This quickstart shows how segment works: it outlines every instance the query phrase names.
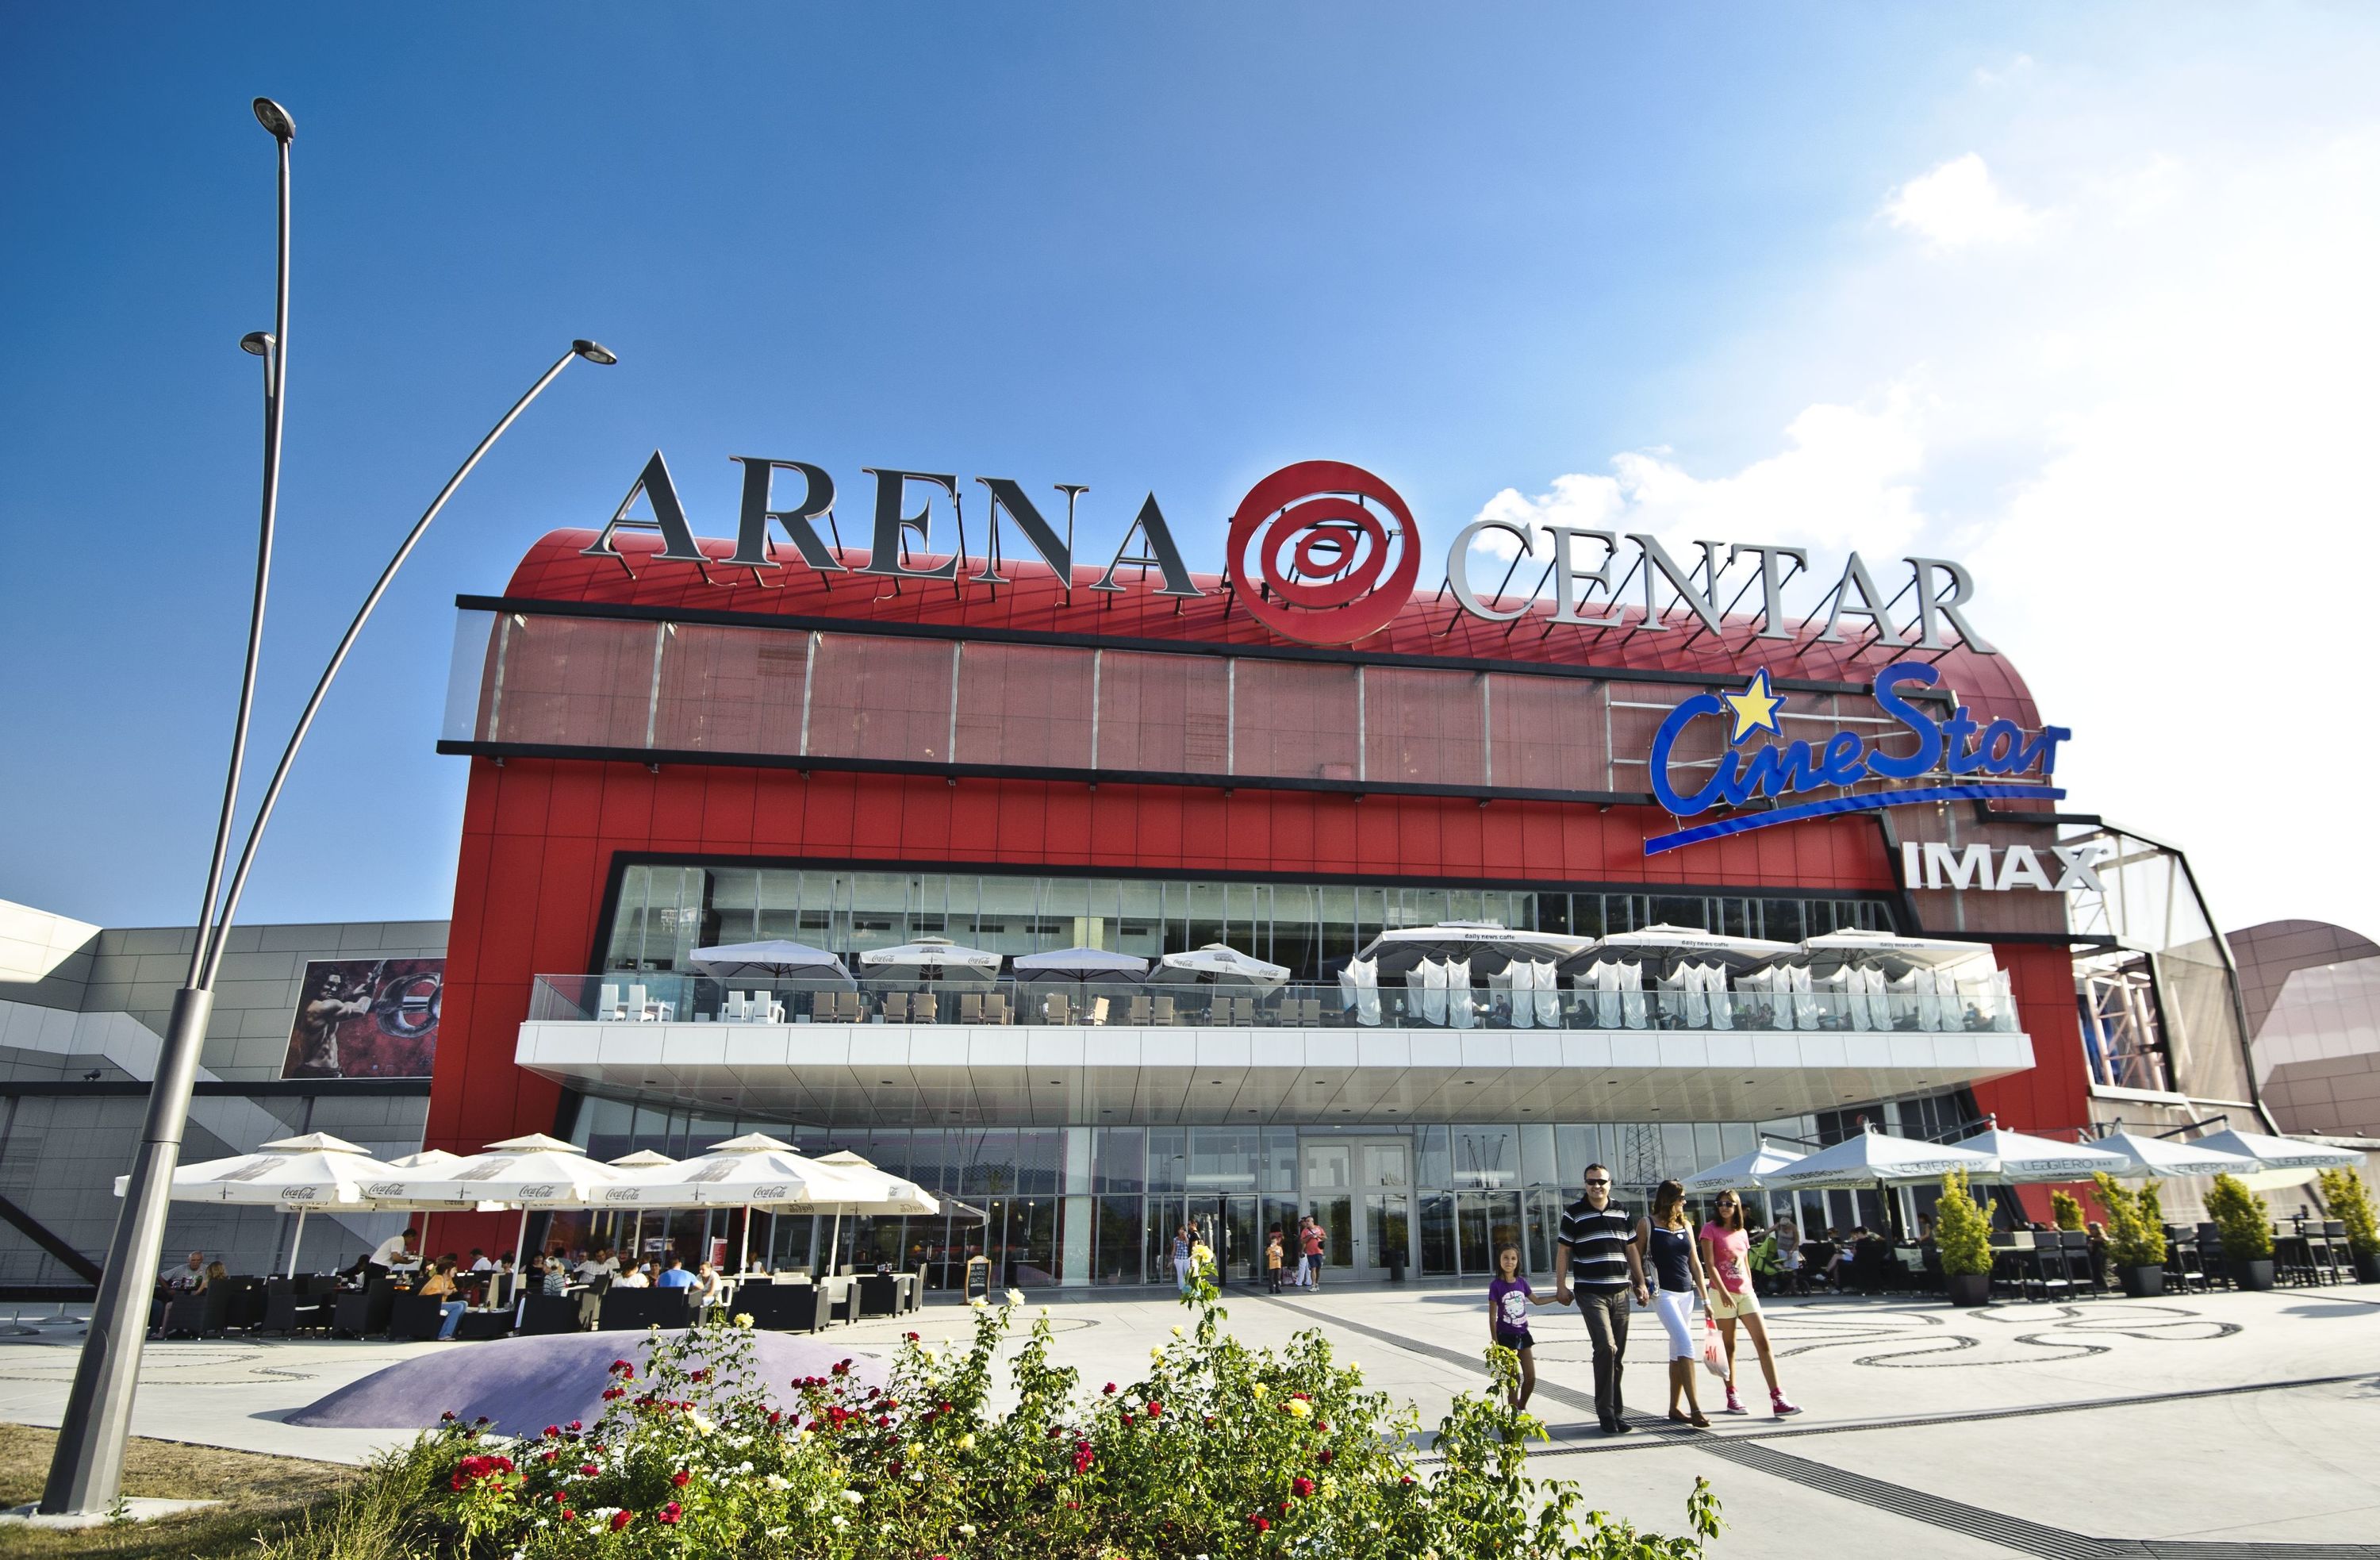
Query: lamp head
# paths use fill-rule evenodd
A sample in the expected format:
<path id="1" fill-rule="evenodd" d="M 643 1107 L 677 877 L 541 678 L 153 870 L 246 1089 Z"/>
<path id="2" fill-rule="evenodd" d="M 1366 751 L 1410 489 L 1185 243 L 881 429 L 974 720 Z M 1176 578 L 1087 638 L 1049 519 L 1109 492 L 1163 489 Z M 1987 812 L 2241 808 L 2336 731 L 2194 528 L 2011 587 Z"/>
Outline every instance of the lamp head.
<path id="1" fill-rule="evenodd" d="M 251 355 L 261 357 L 268 356 L 275 344 L 275 338 L 270 332 L 253 331 L 241 337 L 239 344 L 242 349 Z"/>
<path id="2" fill-rule="evenodd" d="M 573 342 L 573 351 L 578 356 L 595 364 L 607 366 L 617 363 L 616 356 L 600 344 L 588 339 L 577 339 Z"/>
<path id="3" fill-rule="evenodd" d="M 274 101 L 264 97 L 258 97 L 252 101 L 252 110 L 259 123 L 283 143 L 290 142 L 294 138 L 295 128 L 294 120 L 285 108 Z"/>

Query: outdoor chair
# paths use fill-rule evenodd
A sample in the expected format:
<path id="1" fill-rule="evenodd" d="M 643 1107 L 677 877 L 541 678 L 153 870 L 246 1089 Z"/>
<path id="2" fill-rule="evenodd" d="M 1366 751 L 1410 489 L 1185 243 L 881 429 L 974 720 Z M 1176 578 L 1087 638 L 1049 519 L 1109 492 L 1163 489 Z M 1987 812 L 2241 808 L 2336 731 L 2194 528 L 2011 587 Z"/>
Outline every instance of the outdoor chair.
<path id="1" fill-rule="evenodd" d="M 984 1021 L 984 997 L 979 993 L 960 993 L 959 1002 L 959 1021 L 964 1024 L 977 1024 Z"/>
<path id="2" fill-rule="evenodd" d="M 1111 999 L 1105 995 L 1092 999 L 1088 1022 L 1095 1025 L 1106 1025 L 1109 1021 Z"/>
<path id="3" fill-rule="evenodd" d="M 891 1023 L 906 1023 L 909 1017 L 909 997 L 907 993 L 885 993 L 880 998 L 881 1011 L 884 1021 Z"/>
<path id="4" fill-rule="evenodd" d="M 747 1009 L 745 993 L 739 991 L 728 991 L 722 998 L 718 1017 L 720 1022 L 739 1022 L 746 1021 Z"/>
<path id="5" fill-rule="evenodd" d="M 2094 1261 L 2088 1231 L 2066 1230 L 2058 1233 L 2071 1283 L 2069 1291 L 2070 1295 L 2085 1293 L 2095 1295 L 2101 1293 L 2102 1280 Z"/>
<path id="6" fill-rule="evenodd" d="M 599 1311 L 598 1331 L 634 1331 L 655 1325 L 667 1329 L 686 1328 L 690 1322 L 690 1293 L 685 1288 L 622 1288 L 614 1286 L 603 1295 Z"/>
<path id="7" fill-rule="evenodd" d="M 2219 1227 L 2211 1223 L 2201 1223 L 2196 1227 L 2196 1243 L 2201 1276 L 2206 1287 L 2210 1290 L 2218 1285 L 2228 1287 L 2236 1286 L 2236 1278 L 2230 1272 L 2221 1241 Z"/>
<path id="8" fill-rule="evenodd" d="M 630 1017 L 638 1021 L 650 1021 L 654 1016 L 649 998 L 648 988 L 641 984 L 631 984 L 628 989 L 627 1011 Z"/>
<path id="9" fill-rule="evenodd" d="M 915 1021 L 928 1024 L 939 1022 L 939 995 L 929 991 L 916 996 L 913 1005 L 913 1017 Z"/>
<path id="10" fill-rule="evenodd" d="M 1062 993 L 1047 993 L 1043 999 L 1043 1022 L 1051 1025 L 1065 1025 L 1071 1021 L 1068 1000 Z"/>
<path id="11" fill-rule="evenodd" d="M 895 1274 L 872 1274 L 857 1278 L 854 1286 L 858 1301 L 857 1316 L 861 1319 L 899 1314 L 901 1310 L 900 1286 Z"/>
<path id="12" fill-rule="evenodd" d="M 2015 1298 L 2030 1298 L 2027 1284 L 2027 1267 L 2033 1246 L 2033 1237 L 2030 1231 L 1997 1232 L 1992 1238 L 1994 1263 L 1989 1279 L 1989 1292 L 1997 1297 L 2005 1289 L 2013 1287 Z"/>
<path id="13" fill-rule="evenodd" d="M 264 1313 L 259 1326 L 261 1331 L 286 1335 L 304 1330 L 328 1330 L 332 1322 L 329 1297 L 301 1290 L 298 1280 L 283 1277 L 269 1279 L 265 1286 Z"/>
<path id="14" fill-rule="evenodd" d="M 2165 1267 L 2167 1289 L 2170 1293 L 2204 1292 L 2208 1286 L 2206 1273 L 2202 1261 L 2196 1230 L 2184 1231 L 2178 1226 L 2167 1225 L 2168 1256 Z"/>
<path id="15" fill-rule="evenodd" d="M 2317 1281 L 2310 1243 L 2292 1229 L 2286 1229 L 2276 1221 L 2271 1225 L 2273 1253 L 2277 1283 L 2295 1286 L 2311 1286 Z"/>
<path id="16" fill-rule="evenodd" d="M 524 1335 L 542 1335 L 573 1333 L 580 1330 L 580 1303 L 574 1295 L 552 1296 L 533 1294 L 527 1297 L 521 1310 L 518 1330 Z"/>
<path id="17" fill-rule="evenodd" d="M 2353 1258 L 2345 1224 L 2338 1220 L 2324 1220 L 2323 1225 L 2324 1238 L 2330 1265 L 2330 1281 L 2339 1283 L 2355 1283 Z"/>
<path id="18" fill-rule="evenodd" d="M 739 1287 L 735 1304 L 738 1311 L 753 1315 L 755 1327 L 773 1331 L 816 1333 L 825 1324 L 825 1295 L 817 1286 L 806 1281 L 795 1283 L 752 1284 Z"/>
<path id="19" fill-rule="evenodd" d="M 600 1020 L 618 1020 L 625 1015 L 621 1000 L 620 988 L 616 983 L 602 983 L 600 988 L 596 1018 Z"/>
<path id="20" fill-rule="evenodd" d="M 1006 1024 L 1012 1022 L 1009 1002 L 1005 993 L 994 992 L 985 996 L 985 1010 L 987 1021 L 999 1024 Z"/>
<path id="21" fill-rule="evenodd" d="M 1135 1026 L 1146 1026 L 1151 1022 L 1153 1005 L 1151 999 L 1145 995 L 1135 995 L 1128 1000 L 1126 1023 Z"/>
<path id="22" fill-rule="evenodd" d="M 1162 1026 L 1171 1026 L 1179 1023 L 1175 998 L 1169 994 L 1157 996 L 1154 1000 L 1154 1009 L 1153 1023 Z"/>

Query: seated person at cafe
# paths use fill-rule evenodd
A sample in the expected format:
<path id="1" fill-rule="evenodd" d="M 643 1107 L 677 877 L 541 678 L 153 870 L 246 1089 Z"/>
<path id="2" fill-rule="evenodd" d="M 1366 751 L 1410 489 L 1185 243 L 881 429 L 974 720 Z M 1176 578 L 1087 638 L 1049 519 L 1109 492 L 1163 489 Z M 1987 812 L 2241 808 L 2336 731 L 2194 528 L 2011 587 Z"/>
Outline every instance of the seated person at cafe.
<path id="1" fill-rule="evenodd" d="M 408 1226 L 400 1233 L 382 1241 L 366 1260 L 364 1276 L 367 1286 L 373 1280 L 389 1276 L 396 1268 L 417 1264 L 419 1257 L 409 1249 L 420 1234 L 418 1228 Z"/>
<path id="2" fill-rule="evenodd" d="M 565 1258 L 558 1253 L 544 1260 L 540 1292 L 548 1297 L 559 1297 L 566 1294 L 571 1279 L 570 1270 Z"/>
<path id="3" fill-rule="evenodd" d="M 656 1281 L 656 1286 L 663 1288 L 675 1288 L 695 1287 L 696 1277 L 684 1269 L 681 1259 L 673 1253 L 668 1258 Z"/>
<path id="4" fill-rule="evenodd" d="M 712 1263 L 704 1261 L 700 1265 L 692 1284 L 694 1291 L 692 1298 L 698 1306 L 709 1306 L 719 1301 L 723 1287 L 722 1278 Z"/>
<path id="5" fill-rule="evenodd" d="M 476 1274 L 482 1274 L 493 1271 L 495 1264 L 487 1257 L 482 1249 L 473 1248 L 470 1253 L 472 1260 L 469 1265 L 469 1272 Z"/>
<path id="6" fill-rule="evenodd" d="M 178 1291 L 196 1290 L 202 1286 L 205 1276 L 205 1259 L 203 1251 L 195 1250 L 188 1252 L 186 1262 L 168 1269 L 161 1277 L 161 1282 L 166 1288 Z"/>
<path id="7" fill-rule="evenodd" d="M 227 1270 L 222 1261 L 217 1261 L 207 1263 L 199 1284 L 193 1293 L 203 1295 L 214 1284 L 228 1277 Z"/>
<path id="8" fill-rule="evenodd" d="M 620 1262 L 609 1246 L 597 1247 L 591 1255 L 577 1265 L 576 1275 L 581 1283 L 594 1283 L 606 1279 L 618 1280 L 622 1271 Z"/>
<path id="9" fill-rule="evenodd" d="M 623 1273 L 612 1282 L 614 1288 L 643 1288 L 650 1286 L 650 1281 L 643 1268 L 639 1266 Z"/>
<path id="10" fill-rule="evenodd" d="M 439 1300 L 442 1321 L 435 1341 L 455 1341 L 459 1322 L 467 1308 L 467 1303 L 457 1291 L 454 1277 L 457 1260 L 451 1255 L 438 1260 L 419 1291 L 419 1295 Z"/>

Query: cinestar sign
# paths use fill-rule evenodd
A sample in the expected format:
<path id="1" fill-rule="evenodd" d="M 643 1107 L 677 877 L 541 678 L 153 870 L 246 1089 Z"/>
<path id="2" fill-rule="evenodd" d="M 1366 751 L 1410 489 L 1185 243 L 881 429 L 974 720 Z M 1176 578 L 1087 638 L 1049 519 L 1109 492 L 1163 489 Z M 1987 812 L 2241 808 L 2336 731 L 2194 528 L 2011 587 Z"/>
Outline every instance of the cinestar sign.
<path id="1" fill-rule="evenodd" d="M 818 530 L 835 506 L 834 479 L 815 463 L 733 456 L 743 469 L 741 507 L 733 552 L 723 558 L 700 547 L 662 452 L 654 452 L 587 554 L 626 561 L 613 543 L 621 530 L 657 531 L 664 543 L 653 560 L 767 571 L 785 567 L 771 532 L 781 532 L 801 565 L 816 571 L 995 587 L 1005 583 L 1003 535 L 1011 529 L 1072 591 L 1077 500 L 1089 490 L 1082 484 L 1054 483 L 1049 515 L 1014 479 L 862 468 L 875 481 L 868 562 L 854 571 Z M 1670 631 L 1694 624 L 1718 634 L 1731 605 L 1757 590 L 1757 638 L 1791 640 L 1799 635 L 1786 589 L 1809 568 L 1805 550 L 1769 543 L 1696 541 L 1697 557 L 1682 565 L 1655 535 L 1486 519 L 1460 529 L 1445 558 L 1446 587 L 1462 613 L 1488 623 L 1510 622 L 1542 607 L 1542 593 L 1551 588 L 1550 623 L 1628 633 Z M 1274 472 L 1252 487 L 1228 522 L 1225 578 L 1238 603 L 1281 637 L 1319 646 L 1349 644 L 1387 628 L 1413 597 L 1423 550 L 1417 523 L 1404 499 L 1375 474 L 1342 461 L 1304 461 Z M 1819 643 L 1842 641 L 1845 618 L 1864 620 L 1861 636 L 1892 647 L 1940 652 L 1956 641 L 1979 653 L 1998 653 L 1964 615 L 1974 587 L 1964 567 L 1949 560 L 1908 556 L 1908 583 L 1888 599 L 1855 551 L 1817 604 L 1828 612 Z M 1204 597 L 1154 493 L 1144 497 L 1118 549 L 1088 591 L 1119 593 L 1118 573 L 1129 566 L 1159 576 L 1158 594 L 1185 599 Z M 1490 532 L 1508 537 L 1517 556 L 1503 580 L 1484 597 L 1471 572 L 1474 545 Z M 964 499 L 979 485 L 986 504 L 984 555 L 968 558 Z M 936 563 L 930 559 L 937 503 L 951 515 L 956 545 Z M 1504 594 L 1522 556 L 1542 567 L 1524 595 Z M 1913 599 L 1912 615 L 1896 625 L 1889 608 L 1901 595 Z M 1619 599 L 1633 580 L 1641 581 L 1641 606 L 1632 610 Z M 779 478 L 800 484 L 795 502 L 780 500 Z M 650 518 L 630 515 L 641 495 Z M 1748 559 L 1740 587 L 1729 577 Z"/>
<path id="2" fill-rule="evenodd" d="M 1978 725 L 1963 704 L 1940 717 L 1917 707 L 1901 690 L 1937 684 L 1940 673 L 1930 663 L 1911 661 L 1892 664 L 1876 673 L 1871 690 L 1879 709 L 1914 740 L 1911 752 L 1891 754 L 1856 730 L 1840 729 L 1819 740 L 1785 740 L 1779 713 L 1790 701 L 1774 691 L 1764 667 L 1742 693 L 1693 695 L 1673 707 L 1656 732 L 1649 758 L 1651 790 L 1663 807 L 1682 820 L 1722 805 L 1737 809 L 1814 791 L 1845 789 L 1871 780 L 1913 781 L 1941 770 L 1951 783 L 1824 798 L 1818 800 L 1737 812 L 1723 820 L 1646 838 L 1645 855 L 1817 816 L 1957 800 L 2057 800 L 2067 793 L 2051 784 L 2058 748 L 2073 735 L 2069 728 L 2048 725 L 2031 737 L 2005 717 Z M 1673 768 L 1673 752 L 1697 720 L 1720 719 L 1729 725 L 1728 747 L 1690 788 L 1680 788 Z M 1743 745 L 1759 731 L 1778 740 L 1748 749 Z"/>

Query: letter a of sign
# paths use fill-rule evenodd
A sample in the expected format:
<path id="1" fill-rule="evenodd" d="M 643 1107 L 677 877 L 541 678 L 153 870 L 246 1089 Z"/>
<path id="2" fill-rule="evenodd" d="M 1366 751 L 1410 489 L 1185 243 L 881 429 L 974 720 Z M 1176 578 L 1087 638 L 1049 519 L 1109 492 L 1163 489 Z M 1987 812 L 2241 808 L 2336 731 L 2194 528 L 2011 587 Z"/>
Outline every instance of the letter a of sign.
<path id="1" fill-rule="evenodd" d="M 657 556 L 660 561 L 709 562 L 697 543 L 662 453 L 657 448 L 593 544 L 583 550 L 582 555 L 607 556 L 625 561 L 612 543 L 615 532 L 622 528 L 661 531 L 665 545 Z M 654 518 L 650 520 L 630 517 L 629 511 L 641 493 L 649 499 Z"/>
<path id="2" fill-rule="evenodd" d="M 1153 493 L 1148 494 L 1107 570 L 1087 589 L 1098 591 L 1121 592 L 1126 588 L 1114 582 L 1117 571 L 1127 563 L 1158 568 L 1165 583 L 1155 594 L 1190 598 L 1201 598 L 1205 593 L 1195 585 Z M 1150 551 L 1148 555 L 1131 555 L 1128 551 L 1135 533 L 1144 537 Z"/>

